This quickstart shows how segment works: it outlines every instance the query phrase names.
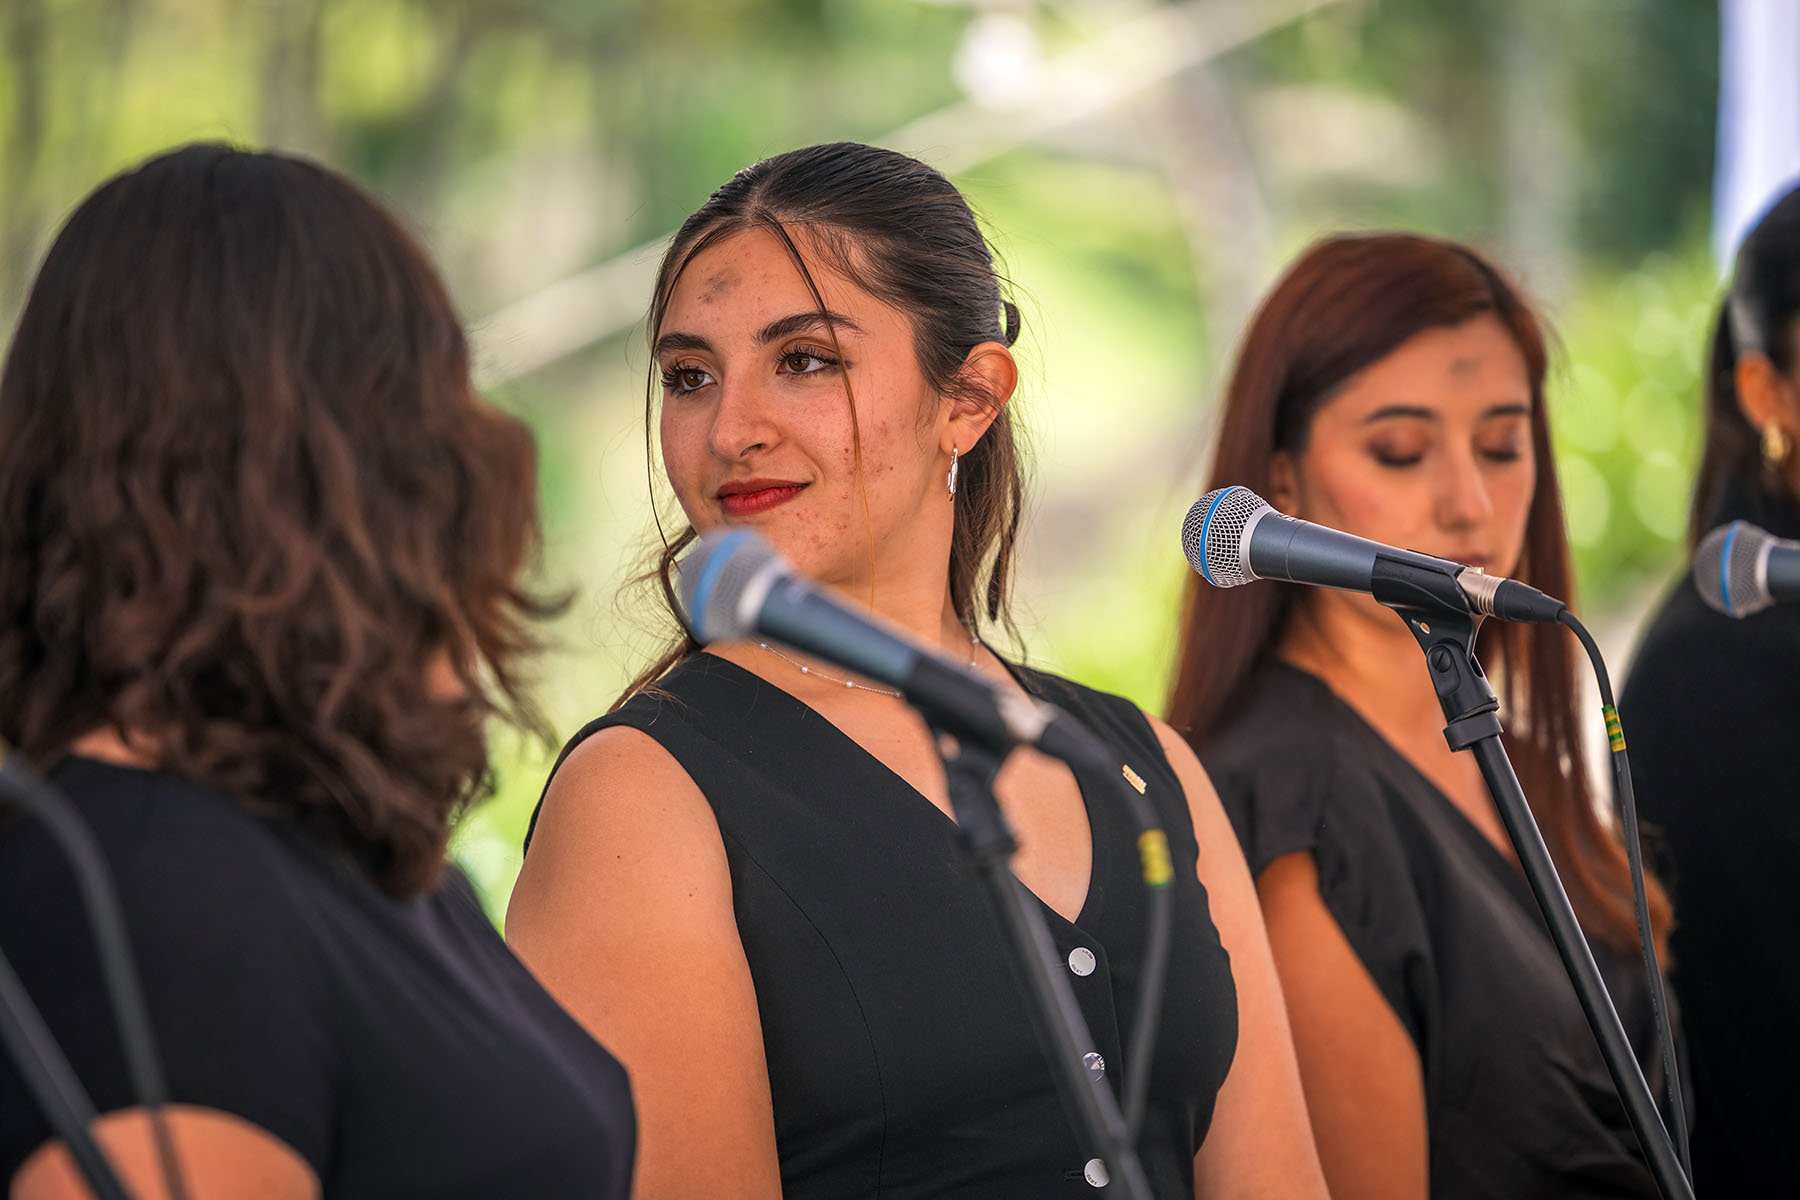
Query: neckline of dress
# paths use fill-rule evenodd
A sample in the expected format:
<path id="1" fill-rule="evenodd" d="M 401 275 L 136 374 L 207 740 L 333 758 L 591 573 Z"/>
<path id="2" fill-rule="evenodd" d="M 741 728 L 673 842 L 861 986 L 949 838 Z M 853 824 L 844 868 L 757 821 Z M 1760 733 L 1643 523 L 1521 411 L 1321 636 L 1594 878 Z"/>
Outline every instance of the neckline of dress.
<path id="1" fill-rule="evenodd" d="M 1316 674 L 1284 659 L 1270 659 L 1273 665 L 1291 673 L 1316 690 L 1353 726 L 1354 733 L 1399 769 L 1430 796 L 1438 810 L 1445 814 L 1454 830 L 1534 921 L 1542 925 L 1542 916 L 1522 868 L 1504 854 L 1421 769 L 1388 741 L 1366 718 Z"/>
<path id="2" fill-rule="evenodd" d="M 889 780 L 953 832 L 958 828 L 954 818 L 936 805 L 917 788 L 820 711 L 775 682 L 727 658 L 702 650 L 696 659 L 706 659 L 706 666 L 721 666 L 758 686 L 772 689 L 804 713 L 818 718 L 830 732 L 824 736 L 848 746 L 852 754 Z M 1083 769 L 1069 766 L 1086 819 L 1090 836 L 1089 873 L 1086 891 L 1074 918 L 1065 916 L 1024 883 L 1019 884 L 1051 919 L 1089 938 L 1102 909 L 1106 891 L 1102 883 L 1102 857 L 1099 821 L 1089 786 L 1097 781 L 1085 777 Z M 1028 695 L 1042 699 L 1029 676 L 1029 669 L 1014 664 L 996 652 L 994 656 Z"/>

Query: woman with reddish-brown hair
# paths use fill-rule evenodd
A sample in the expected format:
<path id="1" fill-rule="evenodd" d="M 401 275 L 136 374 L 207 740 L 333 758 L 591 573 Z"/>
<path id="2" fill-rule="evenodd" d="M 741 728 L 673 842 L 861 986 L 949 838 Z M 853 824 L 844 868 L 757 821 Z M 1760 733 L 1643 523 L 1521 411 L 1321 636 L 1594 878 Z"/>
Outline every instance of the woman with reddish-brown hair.
<path id="1" fill-rule="evenodd" d="M 1654 1197 L 1625 1113 L 1473 758 L 1447 749 L 1441 712 L 1412 633 L 1370 596 L 1273 582 L 1222 592 L 1194 579 L 1188 595 L 1169 719 L 1200 752 L 1247 854 L 1281 978 L 1315 1134 L 1334 1197 Z M 1329 237 L 1308 249 L 1268 295 L 1246 333 L 1229 388 L 1210 486 L 1245 485 L 1287 514 L 1358 535 L 1472 564 L 1569 600 L 1572 578 L 1545 409 L 1546 335 L 1525 300 L 1501 272 L 1467 247 L 1417 235 Z M 1562 628 L 1488 623 L 1477 648 L 1502 697 L 1508 750 L 1648 1077 L 1661 1079 L 1649 991 L 1641 972 L 1624 847 L 1590 792 L 1578 727 L 1575 664 Z M 1649 888 L 1659 940 L 1669 928 L 1668 902 L 1653 879 Z"/>
<path id="2" fill-rule="evenodd" d="M 435 267 L 405 228 L 349 180 L 297 158 L 197 144 L 155 158 L 102 185 L 69 217 L 36 277 L 0 374 L 0 736 L 43 767 L 87 822 L 116 883 L 172 1100 L 155 1119 L 131 1084 L 70 868 L 37 818 L 16 817 L 0 828 L 0 942 L 100 1115 L 91 1129 L 133 1196 L 206 1198 L 626 1196 L 636 1131 L 624 1072 L 511 957 L 445 852 L 452 818 L 486 790 L 488 720 L 534 725 L 517 673 L 545 604 L 518 583 L 536 542 L 535 452 L 528 429 L 474 394 L 464 333 Z M 0 1183 L 15 1200 L 90 1195 L 8 1061 L 0 1056 Z"/>

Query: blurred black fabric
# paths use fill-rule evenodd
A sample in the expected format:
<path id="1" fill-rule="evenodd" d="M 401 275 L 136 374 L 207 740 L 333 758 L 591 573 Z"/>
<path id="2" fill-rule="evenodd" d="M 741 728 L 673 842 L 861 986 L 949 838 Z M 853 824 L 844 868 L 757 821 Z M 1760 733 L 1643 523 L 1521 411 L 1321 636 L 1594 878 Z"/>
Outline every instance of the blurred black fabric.
<path id="1" fill-rule="evenodd" d="M 1639 807 L 1661 849 L 1662 868 L 1675 900 L 1672 980 L 1682 1004 L 1696 1099 L 1692 1140 L 1695 1189 L 1703 1197 L 1794 1195 L 1800 1172 L 1793 1147 L 1800 1136 L 1800 605 L 1779 605 L 1739 620 L 1707 609 L 1685 574 L 1665 600 L 1643 638 L 1619 702 Z M 1745 481 L 1727 483 L 1709 528 L 1742 518 L 1781 538 L 1800 538 L 1800 514 L 1792 500 Z"/>
<path id="2" fill-rule="evenodd" d="M 50 774 L 88 821 L 114 874 L 174 1101 L 241 1116 L 286 1143 L 309 1163 L 330 1198 L 627 1196 L 636 1129 L 625 1072 L 537 984 L 488 923 L 468 882 L 453 866 L 435 894 L 399 901 L 379 892 L 363 873 L 288 827 L 262 819 L 220 793 L 146 772 L 74 757 Z M 0 943 L 101 1112 L 135 1104 L 86 921 L 66 859 L 37 821 L 15 818 L 0 837 Z M 0 1060 L 0 1180 L 6 1180 L 51 1133 L 9 1065 Z"/>

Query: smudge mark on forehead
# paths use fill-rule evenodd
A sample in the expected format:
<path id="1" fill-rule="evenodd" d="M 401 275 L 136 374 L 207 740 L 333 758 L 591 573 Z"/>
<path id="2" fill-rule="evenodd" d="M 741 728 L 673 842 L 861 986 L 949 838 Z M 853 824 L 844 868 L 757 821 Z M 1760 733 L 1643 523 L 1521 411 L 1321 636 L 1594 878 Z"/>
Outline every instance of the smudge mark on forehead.
<path id="1" fill-rule="evenodd" d="M 735 288 L 739 281 L 738 274 L 735 268 L 726 267 L 712 274 L 704 280 L 699 300 L 707 305 L 723 298 Z"/>

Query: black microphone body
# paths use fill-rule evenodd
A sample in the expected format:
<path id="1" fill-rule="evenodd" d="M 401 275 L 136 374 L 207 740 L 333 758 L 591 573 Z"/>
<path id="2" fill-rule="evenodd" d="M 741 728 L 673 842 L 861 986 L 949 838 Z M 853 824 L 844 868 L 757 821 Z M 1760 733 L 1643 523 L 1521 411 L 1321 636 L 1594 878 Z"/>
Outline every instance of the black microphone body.
<path id="1" fill-rule="evenodd" d="M 1245 531 L 1245 559 L 1256 578 L 1272 578 L 1353 591 L 1369 591 L 1376 562 L 1382 558 L 1454 576 L 1464 569 L 1463 564 L 1409 550 L 1400 549 L 1287 516 L 1269 507 L 1259 514 L 1254 526 Z"/>
<path id="2" fill-rule="evenodd" d="M 1775 537 L 1761 528 L 1740 520 L 1714 529 L 1703 538 L 1696 549 L 1693 567 L 1694 586 L 1705 603 L 1716 611 L 1735 618 L 1747 617 L 1774 605 L 1800 601 L 1800 541 Z"/>
<path id="3" fill-rule="evenodd" d="M 1772 547 L 1767 563 L 1767 586 L 1778 601 L 1800 599 L 1800 542 L 1776 539 L 1783 544 Z"/>
<path id="4" fill-rule="evenodd" d="M 1054 706 L 1000 688 L 875 617 L 856 612 L 802 576 L 751 529 L 709 532 L 679 567 L 684 604 L 695 635 L 701 642 L 732 641 L 761 636 L 826 660 L 900 691 L 932 725 L 1001 752 L 1026 744 L 1056 758 L 1109 770 L 1107 752 L 1094 735 Z"/>
<path id="5" fill-rule="evenodd" d="M 1208 493 L 1190 509 L 1183 527 L 1183 547 L 1191 566 L 1215 587 L 1230 587 L 1260 579 L 1272 579 L 1372 594 L 1378 587 L 1378 564 L 1410 569 L 1433 596 L 1461 611 L 1521 622 L 1555 621 L 1565 607 L 1561 602 L 1515 580 L 1488 575 L 1463 563 L 1390 546 L 1281 514 L 1247 488 L 1233 486 Z"/>

